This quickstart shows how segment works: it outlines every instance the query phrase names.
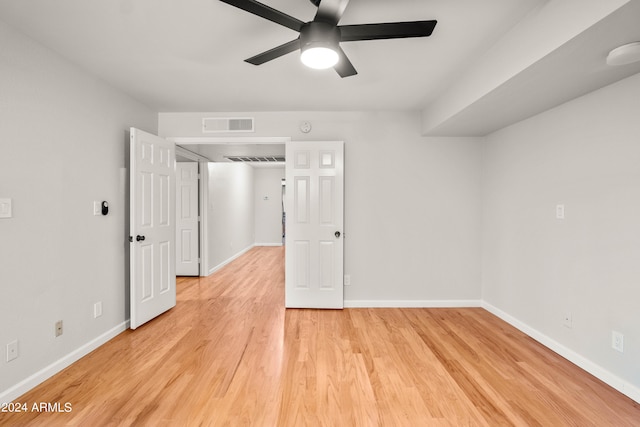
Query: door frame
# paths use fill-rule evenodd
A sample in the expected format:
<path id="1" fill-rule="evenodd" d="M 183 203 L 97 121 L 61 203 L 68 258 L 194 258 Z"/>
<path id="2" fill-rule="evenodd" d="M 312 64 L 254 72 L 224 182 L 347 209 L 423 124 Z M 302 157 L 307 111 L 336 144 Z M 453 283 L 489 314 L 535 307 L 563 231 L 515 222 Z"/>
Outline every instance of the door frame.
<path id="1" fill-rule="evenodd" d="M 231 136 L 229 137 L 165 137 L 169 141 L 176 143 L 176 154 L 186 158 L 199 162 L 200 179 L 199 202 L 199 214 L 201 219 L 200 226 L 200 277 L 205 277 L 209 274 L 210 268 L 208 260 L 209 247 L 206 236 L 208 235 L 208 215 L 206 215 L 209 202 L 208 197 L 209 191 L 208 187 L 209 179 L 208 163 L 212 161 L 206 157 L 191 151 L 178 144 L 216 145 L 250 144 L 259 145 L 283 144 L 283 146 L 292 141 L 292 137 L 254 137 Z"/>
<path id="2" fill-rule="evenodd" d="M 293 137 L 284 137 L 228 136 L 214 137 L 209 136 L 205 137 L 167 137 L 166 139 L 176 144 L 176 154 L 180 154 L 187 153 L 205 160 L 202 162 L 206 165 L 210 160 L 205 157 L 181 147 L 179 144 L 198 145 L 218 145 L 251 144 L 259 145 L 270 144 L 283 144 L 285 146 L 293 141 Z M 208 204 L 208 167 L 201 167 L 200 205 L 201 225 L 200 229 L 201 235 L 201 275 L 209 273 L 208 264 L 206 255 L 208 250 L 206 242 L 207 216 L 205 215 Z M 287 172 L 287 167 L 285 161 L 285 176 Z M 284 269 L 286 270 L 286 256 Z"/>

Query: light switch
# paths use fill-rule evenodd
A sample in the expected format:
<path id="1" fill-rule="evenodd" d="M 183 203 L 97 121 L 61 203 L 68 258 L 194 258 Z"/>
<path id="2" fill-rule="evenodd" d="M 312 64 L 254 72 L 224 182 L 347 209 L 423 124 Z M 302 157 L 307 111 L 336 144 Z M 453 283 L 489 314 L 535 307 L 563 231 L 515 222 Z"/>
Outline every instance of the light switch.
<path id="1" fill-rule="evenodd" d="M 0 218 L 12 218 L 12 199 L 8 198 L 0 198 Z"/>
<path id="2" fill-rule="evenodd" d="M 93 215 L 96 216 L 100 216 L 102 208 L 101 207 L 101 202 L 99 201 L 94 201 L 93 204 Z"/>

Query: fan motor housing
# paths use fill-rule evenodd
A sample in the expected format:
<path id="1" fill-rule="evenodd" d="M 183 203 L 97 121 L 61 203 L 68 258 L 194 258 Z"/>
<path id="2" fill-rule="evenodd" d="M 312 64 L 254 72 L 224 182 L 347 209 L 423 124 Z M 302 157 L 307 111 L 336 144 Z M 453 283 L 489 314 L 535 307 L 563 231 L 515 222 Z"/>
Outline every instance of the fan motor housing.
<path id="1" fill-rule="evenodd" d="M 300 31 L 300 46 L 302 50 L 313 45 L 322 44 L 328 44 L 332 46 L 338 46 L 340 39 L 340 30 L 334 25 L 319 21 L 313 21 L 303 25 Z"/>

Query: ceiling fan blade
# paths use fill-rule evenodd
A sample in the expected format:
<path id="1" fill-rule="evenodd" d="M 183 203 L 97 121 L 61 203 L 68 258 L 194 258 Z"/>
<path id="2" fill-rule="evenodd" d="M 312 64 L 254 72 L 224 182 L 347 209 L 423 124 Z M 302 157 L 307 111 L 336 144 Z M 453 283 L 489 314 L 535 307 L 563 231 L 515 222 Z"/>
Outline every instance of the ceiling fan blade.
<path id="1" fill-rule="evenodd" d="M 341 47 L 338 46 L 339 61 L 334 67 L 337 73 L 343 78 L 351 76 L 358 74 L 352 63 L 350 61 Z"/>
<path id="2" fill-rule="evenodd" d="M 305 23 L 286 14 L 254 0 L 219 0 L 223 2 L 258 16 L 291 29 L 300 33 L 300 30 Z"/>
<path id="3" fill-rule="evenodd" d="M 337 25 L 343 14 L 350 0 L 321 0 L 318 7 L 318 11 L 313 21 L 320 21 L 332 24 L 333 25 Z"/>
<path id="4" fill-rule="evenodd" d="M 431 35 L 437 23 L 436 19 L 426 21 L 417 21 L 389 23 L 367 24 L 338 26 L 341 33 L 341 41 L 347 42 L 352 41 L 402 38 L 421 37 L 425 37 Z"/>
<path id="5" fill-rule="evenodd" d="M 300 43 L 298 38 L 289 42 L 264 52 L 245 60 L 245 61 L 254 65 L 260 65 L 264 63 L 280 57 L 284 55 L 294 51 L 300 49 Z"/>

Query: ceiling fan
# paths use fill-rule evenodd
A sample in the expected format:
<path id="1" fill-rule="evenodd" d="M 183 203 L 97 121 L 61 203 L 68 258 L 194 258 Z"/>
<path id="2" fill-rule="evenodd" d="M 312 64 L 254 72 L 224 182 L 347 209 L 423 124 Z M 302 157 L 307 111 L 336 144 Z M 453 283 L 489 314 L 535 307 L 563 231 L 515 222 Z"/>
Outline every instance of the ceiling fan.
<path id="1" fill-rule="evenodd" d="M 252 57 L 244 60 L 257 66 L 297 50 L 301 50 L 301 59 L 304 64 L 313 68 L 323 69 L 333 67 L 342 78 L 358 74 L 340 46 L 340 42 L 401 38 L 423 37 L 430 36 L 437 24 L 436 20 L 368 24 L 350 25 L 338 25 L 347 5 L 350 0 L 309 0 L 319 9 L 312 21 L 306 23 L 257 1 L 251 0 L 220 0 L 223 2 L 291 29 L 300 33 L 298 38 Z"/>

